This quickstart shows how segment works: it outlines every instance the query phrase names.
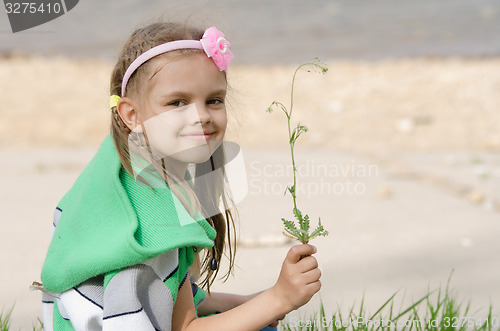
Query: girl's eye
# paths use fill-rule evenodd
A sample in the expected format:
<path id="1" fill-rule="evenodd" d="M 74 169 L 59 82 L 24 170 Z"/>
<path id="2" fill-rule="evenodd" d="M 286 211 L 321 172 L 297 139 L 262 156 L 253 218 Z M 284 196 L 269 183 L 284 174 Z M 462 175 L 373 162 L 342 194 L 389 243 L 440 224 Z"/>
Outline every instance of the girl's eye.
<path id="1" fill-rule="evenodd" d="M 223 100 L 222 99 L 214 98 L 215 99 L 211 99 L 207 101 L 207 104 L 218 105 L 223 103 Z"/>
<path id="2" fill-rule="evenodd" d="M 177 101 L 173 101 L 168 104 L 169 106 L 180 107 L 184 106 L 187 104 L 184 101 L 180 100 L 175 100 Z"/>

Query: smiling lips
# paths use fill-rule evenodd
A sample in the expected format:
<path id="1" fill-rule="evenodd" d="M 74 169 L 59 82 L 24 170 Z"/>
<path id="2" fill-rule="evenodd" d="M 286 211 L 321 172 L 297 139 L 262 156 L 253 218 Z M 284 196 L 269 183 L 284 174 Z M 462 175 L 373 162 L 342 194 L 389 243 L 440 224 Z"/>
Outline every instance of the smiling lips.
<path id="1" fill-rule="evenodd" d="M 200 132 L 183 135 L 182 136 L 187 139 L 194 140 L 200 140 L 202 141 L 209 140 L 215 132 L 216 131 L 203 131 L 205 132 Z"/>

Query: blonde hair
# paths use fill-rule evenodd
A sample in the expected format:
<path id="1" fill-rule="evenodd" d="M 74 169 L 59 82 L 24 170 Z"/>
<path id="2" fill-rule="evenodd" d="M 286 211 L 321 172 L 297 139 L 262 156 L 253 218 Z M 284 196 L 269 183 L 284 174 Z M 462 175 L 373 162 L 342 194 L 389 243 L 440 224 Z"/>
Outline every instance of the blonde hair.
<path id="1" fill-rule="evenodd" d="M 220 257 L 224 254 L 229 258 L 229 266 L 227 272 L 223 277 L 225 282 L 234 269 L 234 261 L 236 250 L 236 241 L 235 218 L 231 210 L 236 211 L 230 195 L 230 191 L 224 183 L 224 152 L 222 144 L 205 163 L 196 164 L 194 172 L 194 184 L 192 188 L 182 179 L 177 178 L 165 169 L 165 163 L 161 163 L 162 174 L 168 184 L 177 183 L 182 190 L 177 190 L 175 185 L 168 185 L 192 216 L 197 209 L 207 216 L 207 221 L 213 226 L 217 233 L 214 243 L 215 250 L 206 249 L 203 259 L 198 256 L 192 270 L 195 277 L 205 275 L 200 285 L 210 291 L 210 287 L 219 272 L 220 266 Z M 110 95 L 120 95 L 123 76 L 128 67 L 139 55 L 152 48 L 164 43 L 176 40 L 200 40 L 205 31 L 177 23 L 155 23 L 135 30 L 128 39 L 119 55 L 110 80 Z M 128 173 L 133 174 L 131 157 L 129 147 L 129 138 L 131 131 L 121 118 L 116 108 L 113 107 L 111 117 L 111 133 L 123 167 Z M 148 61 L 138 68 L 130 78 L 127 86 L 126 95 L 139 93 L 140 84 L 148 68 Z M 211 170 L 221 169 L 220 173 L 216 172 L 214 181 L 207 182 L 206 176 L 199 175 Z M 181 54 L 200 52 L 200 50 L 185 49 L 172 51 L 172 53 Z M 211 261 L 215 257 L 219 262 L 216 270 L 211 270 Z M 219 210 L 220 204 L 224 207 L 224 213 Z M 227 245 L 228 252 L 224 252 Z"/>

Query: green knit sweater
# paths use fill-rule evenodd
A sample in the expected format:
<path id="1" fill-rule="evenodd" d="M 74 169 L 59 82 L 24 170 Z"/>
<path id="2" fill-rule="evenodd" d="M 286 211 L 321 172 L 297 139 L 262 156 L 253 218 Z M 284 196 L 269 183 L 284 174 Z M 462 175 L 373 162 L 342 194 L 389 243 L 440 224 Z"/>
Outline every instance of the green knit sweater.
<path id="1" fill-rule="evenodd" d="M 123 169 L 111 136 L 107 136 L 99 150 L 68 192 L 59 203 L 58 207 L 62 212 L 47 253 L 41 276 L 44 288 L 49 292 L 58 293 L 65 291 L 95 276 L 110 273 L 123 268 L 143 262 L 172 249 L 194 246 L 203 247 L 212 247 L 216 232 L 200 214 L 196 218 L 191 217 L 174 194 L 167 187 L 153 189 L 136 183 L 133 177 Z M 186 249 L 189 255 L 185 260 L 189 264 L 193 263 L 194 254 L 192 249 Z M 182 266 L 186 271 L 188 266 Z"/>

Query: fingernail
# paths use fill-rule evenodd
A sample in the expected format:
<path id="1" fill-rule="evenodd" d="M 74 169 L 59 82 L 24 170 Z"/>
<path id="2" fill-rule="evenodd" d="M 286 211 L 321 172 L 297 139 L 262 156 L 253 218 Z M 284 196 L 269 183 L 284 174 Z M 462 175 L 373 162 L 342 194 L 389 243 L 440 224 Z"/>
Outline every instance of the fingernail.
<path id="1" fill-rule="evenodd" d="M 317 247 L 313 245 L 310 245 L 313 247 L 314 251 L 315 254 L 317 251 Z"/>

